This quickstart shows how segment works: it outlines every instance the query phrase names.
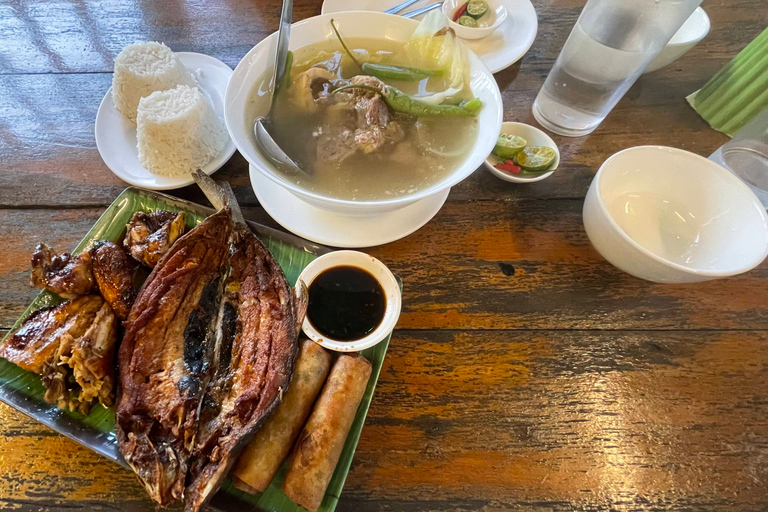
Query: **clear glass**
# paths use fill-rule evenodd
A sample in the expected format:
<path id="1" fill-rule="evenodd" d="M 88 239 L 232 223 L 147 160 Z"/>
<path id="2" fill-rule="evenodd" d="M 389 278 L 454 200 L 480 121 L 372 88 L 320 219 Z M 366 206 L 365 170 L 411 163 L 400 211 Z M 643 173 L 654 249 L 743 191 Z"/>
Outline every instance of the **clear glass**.
<path id="1" fill-rule="evenodd" d="M 711 155 L 710 159 L 722 165 L 742 179 L 755 193 L 767 209 L 768 207 L 768 109 L 766 109 L 740 131 L 728 142 Z"/>
<path id="2" fill-rule="evenodd" d="M 580 136 L 592 133 L 641 74 L 645 68 L 699 5 L 702 0 L 589 0 L 583 10 L 533 105 L 533 114 L 542 126 L 555 133 L 568 136 Z"/>

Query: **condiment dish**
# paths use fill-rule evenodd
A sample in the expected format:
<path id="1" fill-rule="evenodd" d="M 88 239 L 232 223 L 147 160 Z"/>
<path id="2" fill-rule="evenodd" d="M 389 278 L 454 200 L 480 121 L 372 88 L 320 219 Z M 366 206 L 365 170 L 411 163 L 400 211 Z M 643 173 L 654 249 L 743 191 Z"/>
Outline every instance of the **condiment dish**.
<path id="1" fill-rule="evenodd" d="M 331 339 L 317 331 L 307 316 L 303 321 L 302 330 L 310 339 L 327 349 L 339 352 L 357 352 L 371 347 L 379 343 L 389 335 L 397 324 L 401 309 L 401 293 L 398 281 L 389 269 L 381 261 L 367 254 L 356 251 L 343 250 L 325 254 L 312 261 L 302 272 L 298 279 L 309 288 L 316 277 L 328 269 L 341 266 L 353 266 L 364 270 L 370 274 L 378 281 L 382 288 L 386 299 L 386 304 L 383 318 L 377 327 L 363 338 L 352 341 L 342 341 Z"/>
<path id="2" fill-rule="evenodd" d="M 490 35 L 500 27 L 506 20 L 508 13 L 507 8 L 503 5 L 495 0 L 485 0 L 488 5 L 488 9 L 494 17 L 493 22 L 486 26 L 474 27 L 467 27 L 453 21 L 454 13 L 468 0 L 445 0 L 441 7 L 443 14 L 447 17 L 449 25 L 455 32 L 457 36 L 463 39 L 472 40 L 481 39 Z"/>
<path id="3" fill-rule="evenodd" d="M 639 146 L 618 152 L 605 161 L 592 181 L 583 207 L 583 219 L 586 232 L 595 249 L 612 264 L 624 271 L 639 278 L 662 283 L 685 283 L 709 280 L 743 273 L 760 264 L 768 254 L 768 216 L 760 201 L 748 187 L 726 169 L 703 157 L 680 149 L 658 146 Z"/>
<path id="4" fill-rule="evenodd" d="M 667 66 L 684 55 L 704 38 L 709 33 L 710 27 L 710 21 L 705 11 L 700 7 L 698 7 L 645 69 L 644 73 L 652 72 Z"/>
<path id="5" fill-rule="evenodd" d="M 529 146 L 542 146 L 551 147 L 555 152 L 556 156 L 548 171 L 541 174 L 530 176 L 512 174 L 493 167 L 502 161 L 493 154 L 490 154 L 484 163 L 485 167 L 492 173 L 499 178 L 506 181 L 516 183 L 531 183 L 541 181 L 552 175 L 559 165 L 560 157 L 560 153 L 558 148 L 554 141 L 543 131 L 533 126 L 524 123 L 514 122 L 504 122 L 501 129 L 501 133 L 520 136 L 526 140 Z"/>

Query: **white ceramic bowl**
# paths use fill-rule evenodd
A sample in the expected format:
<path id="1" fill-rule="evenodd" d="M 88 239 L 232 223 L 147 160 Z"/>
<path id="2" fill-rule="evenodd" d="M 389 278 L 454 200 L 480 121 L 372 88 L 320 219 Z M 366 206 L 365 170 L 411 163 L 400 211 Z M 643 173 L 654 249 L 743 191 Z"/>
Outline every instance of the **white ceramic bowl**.
<path id="1" fill-rule="evenodd" d="M 457 9 L 468 0 L 445 0 L 441 7 L 443 14 L 447 17 L 449 25 L 455 32 L 459 38 L 471 40 L 480 39 L 489 36 L 503 24 L 507 17 L 508 13 L 507 9 L 496 0 L 486 0 L 489 10 L 495 12 L 495 19 L 493 23 L 487 26 L 474 28 L 461 25 L 453 21 L 453 16 Z"/>
<path id="2" fill-rule="evenodd" d="M 683 283 L 709 280 L 743 273 L 760 264 L 768 254 L 768 217 L 764 208 L 751 190 L 728 170 L 703 157 L 680 149 L 658 146 L 639 146 L 618 152 L 604 162 L 591 183 L 583 208 L 583 221 L 589 239 L 600 254 L 621 270 L 647 280 L 666 283 Z"/>
<path id="3" fill-rule="evenodd" d="M 316 330 L 307 317 L 303 320 L 302 330 L 313 341 L 330 350 L 341 352 L 357 352 L 373 346 L 380 342 L 392 332 L 398 321 L 401 309 L 401 293 L 398 282 L 392 273 L 381 261 L 367 254 L 356 251 L 343 250 L 328 253 L 314 260 L 303 270 L 298 279 L 304 282 L 308 288 L 314 279 L 325 270 L 339 266 L 352 266 L 364 269 L 375 277 L 382 286 L 386 299 L 386 306 L 383 320 L 376 329 L 362 339 L 354 341 L 337 341 L 322 335 Z"/>
<path id="4" fill-rule="evenodd" d="M 700 7 L 698 7 L 645 69 L 644 73 L 652 72 L 667 66 L 684 55 L 707 35 L 710 29 L 710 21 L 705 11 Z"/>
<path id="5" fill-rule="evenodd" d="M 533 126 L 527 124 L 515 122 L 504 122 L 501 129 L 501 133 L 517 135 L 525 139 L 529 146 L 546 146 L 555 149 L 556 156 L 548 172 L 539 175 L 527 177 L 519 175 L 515 175 L 499 170 L 493 166 L 501 161 L 492 154 L 485 160 L 484 164 L 487 169 L 496 176 L 501 179 L 509 182 L 520 183 L 531 183 L 541 181 L 552 175 L 559 165 L 560 159 L 559 149 L 553 140 L 543 131 Z"/>
<path id="6" fill-rule="evenodd" d="M 225 118 L 230 135 L 241 154 L 260 172 L 272 180 L 280 184 L 301 199 L 315 206 L 334 212 L 356 215 L 371 215 L 381 212 L 398 210 L 420 199 L 440 193 L 462 181 L 478 168 L 492 149 L 501 125 L 503 113 L 502 101 L 498 86 L 490 71 L 474 53 L 469 52 L 471 81 L 470 86 L 474 95 L 482 100 L 484 105 L 478 119 L 478 137 L 468 155 L 454 171 L 437 184 L 415 193 L 390 199 L 373 201 L 357 201 L 340 199 L 308 191 L 280 175 L 255 147 L 253 132 L 253 119 L 245 119 L 246 103 L 253 86 L 272 66 L 276 34 L 272 34 L 257 45 L 239 63 L 229 83 L 225 100 Z M 335 19 L 342 33 L 348 38 L 359 37 L 407 41 L 419 22 L 398 16 L 375 12 L 351 11 L 318 16 L 293 24 L 291 32 L 290 49 L 295 50 L 312 43 L 336 39 L 330 27 L 330 19 Z"/>

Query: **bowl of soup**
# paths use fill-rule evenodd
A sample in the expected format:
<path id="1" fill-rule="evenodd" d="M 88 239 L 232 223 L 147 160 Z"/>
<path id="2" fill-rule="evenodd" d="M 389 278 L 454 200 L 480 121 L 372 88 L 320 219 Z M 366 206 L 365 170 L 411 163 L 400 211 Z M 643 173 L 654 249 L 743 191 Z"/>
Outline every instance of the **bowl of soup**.
<path id="1" fill-rule="evenodd" d="M 225 119 L 230 134 L 238 149 L 251 165 L 251 172 L 259 172 L 308 203 L 327 210 L 351 215 L 367 215 L 400 209 L 419 200 L 443 192 L 466 178 L 480 166 L 493 148 L 501 125 L 503 113 L 501 96 L 493 75 L 475 54 L 468 50 L 469 78 L 465 93 L 480 100 L 482 106 L 474 116 L 407 115 L 388 107 L 369 90 L 351 88 L 341 92 L 339 84 L 386 86 L 415 99 L 447 89 L 448 77 L 436 74 L 417 80 L 403 80 L 365 76 L 360 67 L 345 52 L 331 26 L 332 18 L 350 50 L 360 58 L 382 62 L 402 49 L 418 25 L 417 21 L 377 12 L 342 12 L 310 18 L 292 25 L 290 44 L 293 61 L 287 89 L 278 94 L 270 120 L 270 133 L 284 151 L 300 163 L 306 171 L 276 165 L 257 148 L 253 128 L 256 118 L 268 114 L 271 97 L 270 85 L 277 34 L 269 36 L 248 52 L 234 71 L 225 97 Z M 327 94 L 330 104 L 316 101 L 320 94 Z M 366 121 L 377 125 L 363 131 L 359 127 Z M 351 108 L 341 97 L 357 99 Z M 360 102 L 361 95 L 367 95 L 371 102 Z"/>

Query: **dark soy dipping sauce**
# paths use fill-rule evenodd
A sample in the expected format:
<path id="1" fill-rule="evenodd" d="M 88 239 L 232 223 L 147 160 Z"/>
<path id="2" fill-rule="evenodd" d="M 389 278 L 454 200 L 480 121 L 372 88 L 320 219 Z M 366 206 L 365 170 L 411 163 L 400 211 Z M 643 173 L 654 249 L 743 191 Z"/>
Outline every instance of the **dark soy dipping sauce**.
<path id="1" fill-rule="evenodd" d="M 350 266 L 336 266 L 328 269 L 319 274 L 309 285 L 309 303 L 307 313 L 309 321 L 320 334 L 337 341 L 354 341 L 363 338 L 375 329 L 383 321 L 386 305 L 386 299 L 383 288 L 376 278 L 368 272 L 358 267 Z"/>

